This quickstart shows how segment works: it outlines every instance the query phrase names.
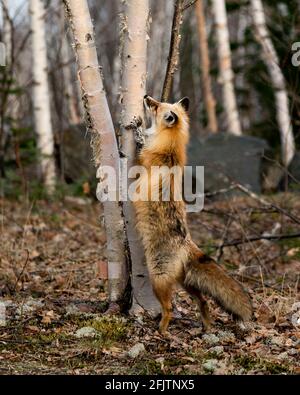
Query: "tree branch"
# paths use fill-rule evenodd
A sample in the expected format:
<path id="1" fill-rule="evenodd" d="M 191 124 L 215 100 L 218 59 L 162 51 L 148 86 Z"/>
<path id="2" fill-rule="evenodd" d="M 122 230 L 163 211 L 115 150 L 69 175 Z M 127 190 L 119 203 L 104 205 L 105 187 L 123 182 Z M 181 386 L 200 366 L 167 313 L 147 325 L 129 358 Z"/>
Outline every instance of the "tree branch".
<path id="1" fill-rule="evenodd" d="M 191 0 L 191 1 L 184 6 L 183 6 L 182 10 L 183 12 L 185 11 L 196 3 L 198 0 Z"/>
<path id="2" fill-rule="evenodd" d="M 182 22 L 183 12 L 183 6 L 184 0 L 175 0 L 174 8 L 174 12 L 170 45 L 168 60 L 167 68 L 165 77 L 161 99 L 162 102 L 166 102 L 169 98 L 171 92 L 173 77 L 177 69 L 179 57 L 179 50 L 181 38 L 180 31 Z"/>

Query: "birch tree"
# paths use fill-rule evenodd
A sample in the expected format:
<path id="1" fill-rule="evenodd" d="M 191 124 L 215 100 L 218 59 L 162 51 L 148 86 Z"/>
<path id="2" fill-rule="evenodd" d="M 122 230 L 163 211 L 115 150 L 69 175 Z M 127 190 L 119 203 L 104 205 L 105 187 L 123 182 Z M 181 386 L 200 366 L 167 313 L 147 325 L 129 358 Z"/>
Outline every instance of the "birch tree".
<path id="1" fill-rule="evenodd" d="M 29 8 L 32 42 L 32 59 L 33 79 L 34 83 L 33 90 L 34 119 L 38 146 L 41 157 L 40 159 L 43 178 L 45 187 L 49 193 L 53 192 L 55 185 L 55 172 L 54 149 L 54 142 L 51 121 L 50 96 L 48 83 L 47 56 L 45 29 L 45 12 L 42 0 L 29 0 Z"/>
<path id="2" fill-rule="evenodd" d="M 281 137 L 282 161 L 285 166 L 289 165 L 293 158 L 295 153 L 295 143 L 292 126 L 291 118 L 289 110 L 289 100 L 286 88 L 286 85 L 283 73 L 279 65 L 279 59 L 271 39 L 267 28 L 263 5 L 261 0 L 251 0 L 251 11 L 257 39 L 261 46 L 263 59 L 268 69 L 275 92 L 276 111 L 276 115 Z"/>
<path id="3" fill-rule="evenodd" d="M 120 161 L 115 132 L 103 85 L 97 54 L 95 40 L 94 31 L 88 6 L 87 0 L 64 0 L 66 14 L 68 18 L 73 32 L 74 42 L 74 48 L 76 53 L 78 66 L 78 75 L 81 86 L 87 117 L 88 126 L 92 133 L 92 146 L 96 166 L 109 166 L 113 168 L 118 176 Z M 109 287 L 109 296 L 111 302 L 117 302 L 122 299 L 128 280 L 128 274 L 126 262 L 124 222 L 121 207 L 118 201 L 107 201 L 103 203 L 104 217 L 107 239 L 107 252 Z M 101 173 L 98 169 L 98 176 L 102 177 Z"/>
<path id="4" fill-rule="evenodd" d="M 218 128 L 216 113 L 216 109 L 215 108 L 216 104 L 214 96 L 213 96 L 211 79 L 210 74 L 210 62 L 206 28 L 206 22 L 204 10 L 203 0 L 198 0 L 195 5 L 196 11 L 198 33 L 200 52 L 201 68 L 202 78 L 203 92 L 206 109 L 207 113 L 208 121 L 208 130 L 212 133 L 216 133 Z"/>
<path id="5" fill-rule="evenodd" d="M 149 0 L 127 0 L 125 3 L 125 16 L 123 25 L 124 39 L 123 62 L 122 87 L 122 108 L 121 121 L 123 134 L 122 139 L 122 152 L 126 155 L 128 170 L 134 165 L 136 156 L 134 135 L 127 126 L 136 118 L 143 117 L 143 101 L 146 91 L 145 91 L 147 72 L 147 44 L 148 38 Z M 153 294 L 148 275 L 143 248 L 135 226 L 136 222 L 135 215 L 135 211 L 131 201 L 128 201 L 123 204 L 126 221 L 126 226 L 132 265 L 133 308 L 133 312 L 138 308 L 137 304 L 147 310 L 156 314 L 159 308 L 157 301 Z"/>
<path id="6" fill-rule="evenodd" d="M 10 66 L 11 65 L 12 55 L 12 25 L 9 13 L 9 1 L 7 0 L 1 0 L 2 6 L 2 27 L 3 29 L 2 40 L 5 45 L 6 51 L 6 67 Z"/>
<path id="7" fill-rule="evenodd" d="M 229 132 L 235 135 L 241 135 L 242 133 L 234 87 L 234 74 L 232 69 L 232 65 L 230 43 L 225 0 L 212 0 L 212 6 L 214 15 L 216 32 L 218 56 L 219 60 L 219 70 L 220 74 L 219 78 L 222 86 L 223 100 L 223 104 L 226 115 L 228 132 Z"/>

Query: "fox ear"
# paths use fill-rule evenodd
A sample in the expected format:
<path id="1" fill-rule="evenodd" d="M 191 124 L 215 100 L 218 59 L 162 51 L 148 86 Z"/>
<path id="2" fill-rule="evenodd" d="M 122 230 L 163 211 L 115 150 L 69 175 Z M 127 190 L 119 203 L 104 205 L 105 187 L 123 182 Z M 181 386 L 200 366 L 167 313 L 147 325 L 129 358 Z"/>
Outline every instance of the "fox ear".
<path id="1" fill-rule="evenodd" d="M 144 97 L 144 103 L 147 109 L 152 110 L 156 110 L 158 107 L 160 103 L 151 97 L 147 95 L 145 96 Z"/>
<path id="2" fill-rule="evenodd" d="M 185 97 L 179 101 L 178 104 L 179 104 L 183 107 L 186 112 L 188 112 L 189 108 L 190 101 L 188 97 Z"/>

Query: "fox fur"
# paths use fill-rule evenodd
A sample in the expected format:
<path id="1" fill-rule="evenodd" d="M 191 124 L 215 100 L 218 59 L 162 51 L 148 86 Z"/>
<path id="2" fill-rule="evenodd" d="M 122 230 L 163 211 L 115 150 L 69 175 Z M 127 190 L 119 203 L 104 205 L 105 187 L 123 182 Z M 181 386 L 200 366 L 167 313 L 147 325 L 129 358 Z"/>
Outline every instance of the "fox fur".
<path id="1" fill-rule="evenodd" d="M 249 296 L 244 290 L 241 284 L 232 278 L 225 270 L 204 254 L 192 240 L 188 228 L 184 201 L 175 201 L 174 194 L 176 182 L 174 178 L 170 186 L 171 192 L 170 201 L 164 201 L 160 198 L 156 201 L 146 201 L 138 200 L 134 202 L 137 218 L 137 227 L 140 234 L 145 251 L 147 265 L 154 292 L 160 302 L 162 310 L 162 317 L 159 327 L 160 333 L 166 333 L 172 314 L 172 294 L 178 284 L 182 287 L 198 301 L 202 321 L 205 329 L 210 328 L 210 319 L 206 300 L 203 295 L 212 297 L 215 301 L 236 319 L 243 321 L 251 320 L 252 308 Z M 147 131 L 145 143 L 139 154 L 138 160 L 140 165 L 146 168 L 148 177 L 141 175 L 139 179 L 139 186 L 147 189 L 150 197 L 152 177 L 151 166 L 184 167 L 186 163 L 186 149 L 189 139 L 189 119 L 188 112 L 189 100 L 185 98 L 175 104 L 161 103 L 148 96 L 144 97 L 144 103 L 152 118 L 152 128 Z M 161 191 L 164 186 L 164 177 L 161 178 L 159 187 Z"/>

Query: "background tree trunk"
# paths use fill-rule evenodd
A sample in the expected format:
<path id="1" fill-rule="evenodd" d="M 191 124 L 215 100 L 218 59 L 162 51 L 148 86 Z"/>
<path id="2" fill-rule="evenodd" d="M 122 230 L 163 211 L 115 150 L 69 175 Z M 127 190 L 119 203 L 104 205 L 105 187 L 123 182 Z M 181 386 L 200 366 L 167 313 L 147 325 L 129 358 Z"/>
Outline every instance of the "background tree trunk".
<path id="1" fill-rule="evenodd" d="M 223 104 L 227 120 L 227 131 L 235 135 L 241 135 L 242 133 L 234 87 L 234 81 L 233 83 L 234 76 L 232 68 L 231 54 L 229 34 L 227 19 L 225 0 L 212 0 L 213 11 L 215 20 L 217 40 L 217 45 L 219 62 L 220 80 L 222 86 L 223 98 Z"/>
<path id="2" fill-rule="evenodd" d="M 44 19 L 45 15 L 44 5 L 42 0 L 29 0 L 29 10 L 31 23 L 32 37 L 32 51 L 33 73 L 34 86 L 33 89 L 34 115 L 35 127 L 37 135 L 38 146 L 41 157 L 41 166 L 44 184 L 49 193 L 53 192 L 55 185 L 55 180 L 54 141 L 51 120 L 50 97 L 48 81 L 47 56 L 45 29 L 45 23 Z"/>
<path id="3" fill-rule="evenodd" d="M 79 106 L 77 106 L 77 101 L 78 95 L 76 91 L 77 87 L 76 85 L 74 86 L 71 69 L 70 59 L 71 59 L 68 42 L 67 36 L 65 33 L 62 38 L 61 51 L 61 61 L 63 65 L 64 85 L 64 93 L 67 104 L 68 115 L 70 124 L 75 125 L 79 124 L 81 121 L 79 110 Z"/>
<path id="4" fill-rule="evenodd" d="M 9 1 L 7 0 L 1 0 L 2 4 L 2 25 L 3 29 L 2 40 L 5 45 L 6 51 L 6 67 L 8 67 L 11 65 L 12 55 L 12 27 L 9 15 Z"/>
<path id="5" fill-rule="evenodd" d="M 279 60 L 273 44 L 270 38 L 266 23 L 263 6 L 261 0 L 251 0 L 251 8 L 257 39 L 262 47 L 262 51 L 263 59 L 269 71 L 273 87 L 275 91 L 276 111 L 277 120 L 281 137 L 282 161 L 285 166 L 288 166 L 295 154 L 295 142 L 293 134 L 292 122 L 289 110 L 289 100 L 286 88 L 286 85 L 283 73 L 279 65 Z"/>
<path id="6" fill-rule="evenodd" d="M 88 6 L 87 0 L 64 0 L 67 16 L 69 19 L 73 32 L 78 65 L 78 74 L 81 85 L 84 102 L 87 113 L 88 126 L 93 133 L 92 144 L 95 162 L 97 166 L 103 165 L 113 167 L 118 175 L 119 173 L 119 155 L 115 133 L 111 116 L 109 109 L 98 62 L 93 27 Z M 116 302 L 122 300 L 126 286 L 128 282 L 128 271 L 126 262 L 124 222 L 120 205 L 117 200 L 116 202 L 106 202 L 103 204 L 104 210 L 104 216 L 107 239 L 107 249 L 109 292 L 110 302 Z"/>
<path id="7" fill-rule="evenodd" d="M 149 4 L 148 0 L 127 0 L 125 4 L 124 33 L 123 69 L 122 80 L 122 111 L 121 115 L 122 133 L 122 152 L 126 155 L 128 170 L 135 164 L 136 152 L 136 145 L 133 133 L 125 128 L 136 117 L 143 117 L 143 99 L 146 93 L 145 89 L 147 73 L 147 44 L 148 38 Z M 155 315 L 159 312 L 159 305 L 153 293 L 148 274 L 142 243 L 136 229 L 136 224 L 135 211 L 131 201 L 127 200 L 123 205 L 132 266 L 132 277 L 133 299 L 132 313 L 137 312 L 139 306 Z"/>
<path id="8" fill-rule="evenodd" d="M 215 107 L 216 105 L 215 99 L 213 95 L 212 88 L 210 73 L 210 61 L 208 45 L 207 38 L 206 26 L 206 22 L 204 10 L 203 0 L 197 0 L 195 5 L 196 9 L 197 22 L 200 52 L 201 68 L 202 78 L 203 92 L 206 108 L 208 120 L 208 128 L 209 132 L 213 133 L 217 133 L 218 126 L 217 122 L 216 111 Z"/>

